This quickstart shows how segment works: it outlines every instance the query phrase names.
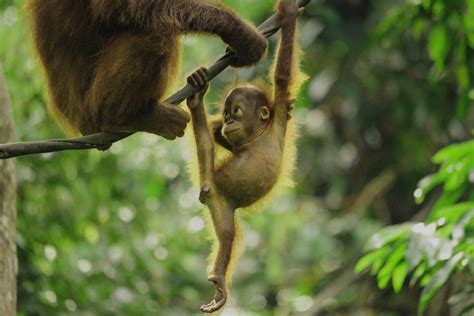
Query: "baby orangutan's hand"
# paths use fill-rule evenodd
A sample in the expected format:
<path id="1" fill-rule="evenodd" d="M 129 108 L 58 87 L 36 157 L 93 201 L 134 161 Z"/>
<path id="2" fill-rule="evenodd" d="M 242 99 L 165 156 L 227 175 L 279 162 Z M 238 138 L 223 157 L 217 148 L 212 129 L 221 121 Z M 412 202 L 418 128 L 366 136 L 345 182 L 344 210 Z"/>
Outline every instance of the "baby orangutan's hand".
<path id="1" fill-rule="evenodd" d="M 209 87 L 208 71 L 207 68 L 202 67 L 196 71 L 187 78 L 187 82 L 194 87 L 201 90 L 193 96 L 187 99 L 187 104 L 191 110 L 195 109 L 201 105 L 204 97 Z"/>

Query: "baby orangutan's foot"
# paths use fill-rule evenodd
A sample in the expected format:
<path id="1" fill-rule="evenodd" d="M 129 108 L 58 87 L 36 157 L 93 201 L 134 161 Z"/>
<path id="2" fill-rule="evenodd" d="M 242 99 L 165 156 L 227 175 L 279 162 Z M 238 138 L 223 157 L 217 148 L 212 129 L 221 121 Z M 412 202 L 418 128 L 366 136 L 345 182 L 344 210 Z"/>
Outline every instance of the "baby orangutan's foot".
<path id="1" fill-rule="evenodd" d="M 225 281 L 224 277 L 210 276 L 208 280 L 214 284 L 216 288 L 216 293 L 212 302 L 206 305 L 201 306 L 201 311 L 207 313 L 211 313 L 215 312 L 221 308 L 222 307 L 223 307 L 226 302 L 227 298 L 227 291 L 225 285 Z"/>

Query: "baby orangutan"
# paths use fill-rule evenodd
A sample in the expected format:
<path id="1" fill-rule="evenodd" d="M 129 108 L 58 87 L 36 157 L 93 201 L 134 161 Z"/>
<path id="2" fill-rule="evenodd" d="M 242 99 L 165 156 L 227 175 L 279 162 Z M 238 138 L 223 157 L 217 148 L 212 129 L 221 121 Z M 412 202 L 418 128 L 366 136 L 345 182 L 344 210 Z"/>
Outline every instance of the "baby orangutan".
<path id="1" fill-rule="evenodd" d="M 229 265 L 235 257 L 236 241 L 236 224 L 234 215 L 236 209 L 249 207 L 268 195 L 277 182 L 281 172 L 287 132 L 287 125 L 295 100 L 291 94 L 291 87 L 297 84 L 298 68 L 295 39 L 296 23 L 299 12 L 297 0 L 279 0 L 278 13 L 281 23 L 282 31 L 274 78 L 275 91 L 273 97 L 254 85 L 246 85 L 235 88 L 227 96 L 222 117 L 216 122 L 212 122 L 213 128 L 209 127 L 206 112 L 203 105 L 203 98 L 208 88 L 207 69 L 201 68 L 188 78 L 188 83 L 196 87 L 202 87 L 201 91 L 186 101 L 190 110 L 197 149 L 201 190 L 199 200 L 209 208 L 217 240 L 217 253 L 209 278 L 216 288 L 216 293 L 213 301 L 201 307 L 201 311 L 208 313 L 216 312 L 225 304 L 228 294 L 227 287 L 230 281 L 231 273 Z M 215 162 L 215 142 L 232 152 L 231 156 L 218 166 Z"/>

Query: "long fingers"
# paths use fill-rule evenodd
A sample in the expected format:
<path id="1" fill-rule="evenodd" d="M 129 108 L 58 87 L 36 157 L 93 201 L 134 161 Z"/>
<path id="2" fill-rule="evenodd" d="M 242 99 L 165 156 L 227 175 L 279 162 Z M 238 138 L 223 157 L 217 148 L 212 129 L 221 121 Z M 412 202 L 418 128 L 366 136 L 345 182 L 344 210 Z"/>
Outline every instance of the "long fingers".
<path id="1" fill-rule="evenodd" d="M 217 301 L 214 300 L 212 303 L 207 305 L 200 310 L 206 313 L 211 313 L 215 312 L 221 308 L 223 307 L 226 302 L 226 299 L 224 298 Z"/>
<path id="2" fill-rule="evenodd" d="M 202 67 L 196 71 L 188 77 L 188 83 L 195 87 L 200 88 L 205 88 L 209 80 L 208 77 L 208 72 L 207 68 Z"/>
<path id="3" fill-rule="evenodd" d="M 215 302 L 217 301 L 213 300 L 209 303 L 201 306 L 200 309 L 201 311 L 206 312 L 214 305 L 217 303 Z"/>
<path id="4" fill-rule="evenodd" d="M 207 313 L 212 313 L 218 310 L 224 306 L 227 300 L 227 291 L 225 287 L 225 282 L 223 278 L 210 277 L 209 279 L 214 285 L 216 289 L 216 292 L 213 300 L 208 304 L 201 306 L 201 311 Z"/>
<path id="5" fill-rule="evenodd" d="M 215 312 L 224 306 L 226 302 L 226 297 L 222 297 L 218 299 L 214 299 L 211 303 L 201 306 L 200 310 L 205 313 L 211 313 Z"/>

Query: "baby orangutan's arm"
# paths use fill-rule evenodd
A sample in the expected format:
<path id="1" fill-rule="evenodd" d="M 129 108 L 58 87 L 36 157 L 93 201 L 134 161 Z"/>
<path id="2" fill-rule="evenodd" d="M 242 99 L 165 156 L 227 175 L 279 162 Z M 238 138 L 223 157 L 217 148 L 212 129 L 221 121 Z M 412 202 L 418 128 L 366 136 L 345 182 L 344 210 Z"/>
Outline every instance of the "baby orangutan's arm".
<path id="1" fill-rule="evenodd" d="M 287 122 L 291 115 L 295 99 L 290 96 L 289 88 L 294 78 L 294 74 L 297 60 L 296 55 L 296 40 L 295 36 L 296 30 L 296 23 L 300 10 L 296 0 L 280 0 L 278 7 L 278 13 L 281 24 L 281 35 L 275 70 L 275 95 L 274 99 L 275 113 L 275 124 L 281 129 L 283 133 L 286 131 Z"/>

